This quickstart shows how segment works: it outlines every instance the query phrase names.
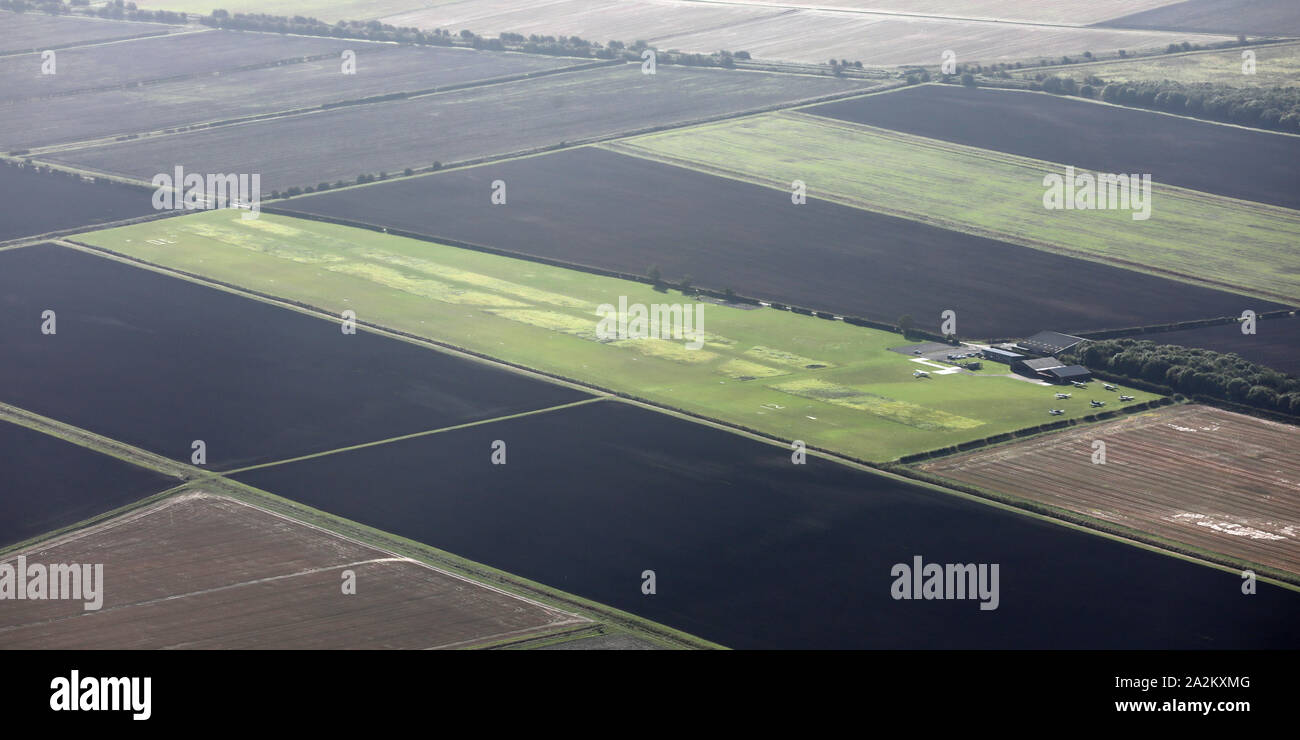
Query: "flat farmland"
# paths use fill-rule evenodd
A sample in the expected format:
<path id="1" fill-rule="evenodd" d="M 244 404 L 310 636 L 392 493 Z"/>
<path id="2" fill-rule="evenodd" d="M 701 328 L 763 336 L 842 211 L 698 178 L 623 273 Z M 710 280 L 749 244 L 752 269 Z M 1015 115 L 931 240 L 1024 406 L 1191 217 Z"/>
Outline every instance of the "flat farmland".
<path id="1" fill-rule="evenodd" d="M 819 10 L 774 4 L 724 4 L 655 0 L 627 3 L 614 0 L 577 0 L 517 2 L 510 0 L 465 0 L 388 16 L 383 21 L 394 25 L 455 29 L 466 28 L 487 36 L 503 32 L 576 35 L 603 43 L 611 39 L 629 43 L 644 39 L 657 48 L 709 53 L 722 49 L 749 51 L 756 59 L 824 63 L 829 58 L 857 60 L 870 65 L 938 64 L 944 49 L 957 50 L 963 60 L 990 63 L 1044 55 L 1049 57 L 1100 50 L 1156 48 L 1187 37 L 1163 32 L 1010 23 L 928 16 L 923 9 L 914 15 Z M 964 15 L 960 4 L 949 4 L 943 15 Z"/>
<path id="2" fill-rule="evenodd" d="M 326 54 L 339 58 L 344 49 L 355 49 L 363 43 L 350 40 L 294 36 L 266 33 L 208 30 L 121 41 L 56 52 L 56 74 L 42 74 L 41 53 L 0 57 L 0 80 L 4 80 L 2 100 L 9 101 L 136 83 L 187 75 L 208 75 L 238 68 Z"/>
<path id="3" fill-rule="evenodd" d="M 0 546 L 10 545 L 77 522 L 179 484 L 178 480 L 13 423 L 0 420 L 0 448 L 5 451 L 0 463 L 0 502 L 6 514 L 0 521 Z"/>
<path id="4" fill-rule="evenodd" d="M 276 210 L 330 216 L 630 274 L 644 274 L 655 264 L 669 282 L 690 274 L 695 284 L 764 299 L 892 323 L 910 313 L 922 328 L 937 332 L 943 310 L 957 311 L 961 337 L 1029 335 L 1050 325 L 1064 331 L 1151 324 L 1203 316 L 1240 314 L 1243 298 L 1154 276 L 1024 247 L 828 201 L 819 196 L 829 184 L 800 160 L 781 168 L 792 179 L 807 178 L 809 202 L 795 206 L 787 192 L 596 148 L 583 148 L 289 201 Z M 845 157 L 827 163 L 818 151 L 811 164 L 853 177 L 860 171 Z M 492 205 L 487 195 L 496 179 L 506 181 L 510 200 L 504 207 Z M 797 137 L 771 143 L 793 159 L 808 149 Z M 749 167 L 743 153 L 726 149 L 738 167 Z M 1005 283 L 1013 274 L 1016 288 L 1010 291 Z M 753 167 L 770 161 L 760 154 Z"/>
<path id="5" fill-rule="evenodd" d="M 1231 648 L 1300 646 L 1299 593 L 1262 583 L 1255 597 L 1242 599 L 1238 576 L 894 479 L 810 457 L 804 465 L 791 464 L 790 450 L 613 401 L 602 401 L 565 410 L 239 473 L 235 478 L 263 490 L 479 561 L 734 648 Z M 999 605 L 988 611 L 969 600 L 897 601 L 890 597 L 891 567 L 920 555 L 926 562 L 999 563 Z M 493 465 L 489 458 L 494 440 L 507 444 L 507 464 Z M 656 593 L 642 594 L 642 573 L 654 570 Z M 373 489 L 378 474 L 386 485 Z"/>
<path id="6" fill-rule="evenodd" d="M 418 6 L 425 6 L 449 0 L 337 0 L 221 0 L 221 7 L 232 13 L 261 13 L 273 15 L 292 16 L 298 15 L 312 17 L 331 24 L 341 20 L 370 20 L 412 9 Z M 205 15 L 212 11 L 210 0 L 138 0 L 137 6 L 147 9 L 163 9 Z"/>
<path id="7" fill-rule="evenodd" d="M 349 107 L 267 121 L 50 154 L 50 159 L 146 180 L 179 164 L 194 172 L 260 172 L 264 189 L 279 189 L 341 179 L 352 182 L 360 172 L 399 172 L 403 169 L 512 153 L 592 137 L 600 137 L 865 88 L 862 81 L 695 68 L 659 66 L 657 75 L 643 75 L 636 63 L 493 86 L 449 92 L 395 102 Z"/>
<path id="8" fill-rule="evenodd" d="M 0 106 L 0 148 L 31 148 L 134 133 L 160 132 L 168 128 L 304 108 L 398 92 L 419 91 L 559 68 L 579 62 L 571 59 L 440 47 L 394 46 L 357 42 L 350 46 L 356 53 L 356 74 L 342 75 L 340 57 L 190 78 L 176 82 L 22 101 Z"/>
<path id="9" fill-rule="evenodd" d="M 78 600 L 6 601 L 0 609 L 0 649 L 407 649 L 458 648 L 525 637 L 590 621 L 228 498 L 188 492 L 4 558 L 10 564 L 22 553 L 29 563 L 102 563 L 104 598 L 100 610 L 87 611 Z M 356 593 L 342 593 L 343 572 L 350 570 L 355 575 Z"/>
<path id="10" fill-rule="evenodd" d="M 356 305 L 376 324 L 538 370 L 767 433 L 871 460 L 884 460 L 1043 423 L 1051 406 L 1064 406 L 1066 419 L 1080 419 L 1091 413 L 1085 401 L 1061 405 L 1051 401 L 1051 388 L 1019 379 L 963 372 L 940 374 L 918 381 L 912 357 L 888 350 L 906 342 L 897 334 L 769 309 L 729 306 L 659 291 L 645 284 L 371 231 L 263 213 L 255 226 L 226 210 L 88 234 L 79 239 L 147 262 L 315 306 L 332 315 Z M 667 339 L 601 341 L 596 332 L 600 304 L 618 305 L 624 296 L 630 305 L 675 305 L 703 317 L 697 350 Z M 1129 390 L 1142 403 L 1154 395 Z"/>
<path id="11" fill-rule="evenodd" d="M 1149 217 L 1129 209 L 1046 209 L 1044 203 L 1046 174 L 1066 175 L 1065 164 L 1056 164 L 828 118 L 787 111 L 646 135 L 602 145 L 606 148 L 756 183 L 784 192 L 787 203 L 793 179 L 806 182 L 809 200 L 826 199 L 1050 252 L 1064 254 L 1272 300 L 1300 302 L 1300 254 L 1293 246 L 1300 237 L 1300 214 L 1296 210 L 1245 202 L 1152 182 Z M 1041 287 L 1050 290 L 1085 282 L 1075 273 L 1065 272 L 1046 277 Z M 1209 303 L 1193 313 L 1207 318 L 1215 308 Z"/>
<path id="12" fill-rule="evenodd" d="M 1300 565 L 1300 428 L 1203 406 L 1190 405 L 1141 414 L 1086 429 L 1073 429 L 1029 440 L 957 455 L 921 465 L 923 470 L 968 483 L 1059 506 L 1197 547 L 1300 575 Z M 1106 464 L 1092 463 L 1096 439 L 1105 442 Z"/>
<path id="13" fill-rule="evenodd" d="M 1122 28 L 1154 29 L 1205 32 L 1244 33 L 1274 36 L 1283 35 L 1300 35 L 1300 8 L 1291 0 L 1187 0 L 1112 19 L 1100 25 Z"/>
<path id="14" fill-rule="evenodd" d="M 1236 48 L 1225 51 L 1195 52 L 1159 55 L 1146 58 L 1073 65 L 1043 70 L 1056 76 L 1071 77 L 1080 82 L 1095 74 L 1108 82 L 1153 81 L 1170 80 L 1185 84 L 1209 82 L 1240 87 L 1259 87 L 1263 88 L 1300 86 L 1300 44 L 1286 43 L 1251 47 L 1256 55 L 1256 70 L 1254 74 L 1242 74 L 1242 49 Z"/>
<path id="15" fill-rule="evenodd" d="M 796 10 L 782 15 L 729 26 L 670 36 L 656 41 L 657 47 L 703 52 L 721 49 L 746 49 L 754 58 L 823 64 L 830 58 L 860 61 L 869 66 L 938 65 L 945 50 L 953 50 L 961 63 L 976 62 L 987 64 L 1080 55 L 1084 52 L 1155 49 L 1193 38 L 1187 34 L 1091 27 L 1087 28 L 937 18 L 877 15 L 809 10 Z M 1229 41 L 1231 36 L 1197 36 L 1197 43 Z"/>
<path id="16" fill-rule="evenodd" d="M 1224 353 L 1235 353 L 1250 361 L 1292 375 L 1300 374 L 1300 319 L 1290 318 L 1281 318 L 1258 321 L 1255 335 L 1242 335 L 1240 324 L 1233 324 L 1143 335 L 1137 338 L 1149 339 L 1158 343 L 1208 349 Z"/>
<path id="17" fill-rule="evenodd" d="M 818 9 L 834 9 L 850 12 L 912 15 L 1026 22 L 1066 25 L 1086 25 L 1136 11 L 1170 4 L 1177 0 L 1039 0 L 1030 4 L 1017 0 L 732 0 L 739 4 Z"/>
<path id="18" fill-rule="evenodd" d="M 0 251 L 0 340 L 5 348 L 5 361 L 0 367 L 0 401 L 178 460 L 190 463 L 195 439 L 206 443 L 207 465 L 217 468 L 275 460 L 586 399 L 586 394 L 364 331 L 345 336 L 338 324 L 67 248 L 43 245 Z M 55 311 L 56 334 L 42 333 L 42 313 Z M 348 302 L 363 317 L 367 307 Z"/>
<path id="19" fill-rule="evenodd" d="M 1291 164 L 1300 159 L 1300 137 L 1228 126 L 1048 94 L 947 85 L 923 85 L 882 95 L 873 95 L 809 108 L 807 112 L 842 120 L 1050 162 L 1059 162 L 1096 172 L 1151 174 L 1152 181 L 1233 198 L 1300 209 L 1300 175 Z"/>
<path id="20" fill-rule="evenodd" d="M 14 13 L 0 10 L 0 53 L 25 52 L 44 49 L 56 49 L 73 45 L 106 41 L 130 37 L 170 33 L 179 30 L 177 26 L 155 23 L 133 22 L 122 22 L 99 19 L 68 16 L 52 16 L 39 12 Z"/>
<path id="21" fill-rule="evenodd" d="M 4 191 L 5 205 L 0 211 L 0 242 L 62 230 L 96 225 L 154 213 L 151 201 L 152 193 L 136 187 L 114 183 L 93 184 L 77 176 L 44 172 L 38 173 L 29 168 L 13 166 L 0 166 L 0 190 Z"/>

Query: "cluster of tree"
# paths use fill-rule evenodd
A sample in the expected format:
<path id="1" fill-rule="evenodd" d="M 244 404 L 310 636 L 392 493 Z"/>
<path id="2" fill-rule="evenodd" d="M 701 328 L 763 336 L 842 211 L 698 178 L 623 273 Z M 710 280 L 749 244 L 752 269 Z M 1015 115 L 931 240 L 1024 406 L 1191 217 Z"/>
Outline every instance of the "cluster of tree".
<path id="1" fill-rule="evenodd" d="M 225 10 L 214 10 L 211 15 L 202 18 L 199 23 L 221 29 L 264 31 L 426 45 L 455 46 L 497 51 L 516 51 L 535 54 L 606 59 L 639 60 L 649 43 L 639 40 L 630 45 L 616 40 L 603 44 L 576 36 L 559 36 L 505 32 L 494 38 L 481 36 L 468 30 L 454 33 L 446 29 L 423 30 L 411 27 L 398 27 L 376 21 L 339 21 L 332 25 L 311 17 L 297 16 L 290 17 L 261 14 L 230 13 Z M 690 54 L 673 51 L 657 52 L 656 63 L 698 66 L 732 67 L 735 61 L 751 59 L 749 52 L 721 50 L 712 54 Z M 0 2 L 14 2 L 23 0 L 0 0 Z"/>
<path id="2" fill-rule="evenodd" d="M 1102 77 L 1090 76 L 1081 85 L 1071 77 L 1044 76 L 1034 88 L 1053 93 L 1101 99 L 1107 102 L 1170 112 L 1189 116 L 1287 132 L 1300 132 L 1300 89 L 1279 87 L 1269 88 L 1240 88 L 1214 83 L 1186 84 L 1169 80 L 1107 83 Z"/>
<path id="3" fill-rule="evenodd" d="M 160 10 L 139 10 L 135 3 L 122 0 L 110 0 L 103 5 L 93 8 L 89 7 L 89 0 L 72 0 L 68 3 L 61 0 L 0 0 L 0 9 L 21 12 L 33 11 L 54 15 L 69 14 L 90 15 L 109 19 L 158 22 L 172 24 L 184 24 L 189 21 L 185 13 Z"/>
<path id="4" fill-rule="evenodd" d="M 1062 361 L 1080 364 L 1120 376 L 1154 383 L 1188 395 L 1199 395 L 1277 412 L 1300 415 L 1300 379 L 1291 378 L 1276 370 L 1258 365 L 1236 355 L 1130 338 L 1117 338 L 1085 343 L 1059 356 Z"/>

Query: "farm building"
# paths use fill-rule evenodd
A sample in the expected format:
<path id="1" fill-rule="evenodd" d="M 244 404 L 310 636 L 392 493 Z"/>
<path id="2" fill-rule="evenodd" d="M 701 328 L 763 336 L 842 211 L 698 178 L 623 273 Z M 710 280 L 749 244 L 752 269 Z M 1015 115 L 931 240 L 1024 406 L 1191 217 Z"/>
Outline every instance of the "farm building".
<path id="1" fill-rule="evenodd" d="M 1086 367 L 1078 365 L 1071 365 L 1048 369 L 1039 374 L 1043 375 L 1051 382 L 1063 383 L 1068 382 L 1086 382 L 1092 379 L 1091 373 Z"/>
<path id="2" fill-rule="evenodd" d="M 1007 364 L 1011 364 L 1025 359 L 1025 355 L 1015 352 L 990 347 L 981 351 L 981 355 L 985 359 L 1001 362 Z"/>
<path id="3" fill-rule="evenodd" d="M 1051 331 L 1042 331 L 1032 336 L 1021 340 L 1016 345 L 1018 349 L 1032 354 L 1043 355 L 1054 355 L 1072 348 L 1086 340 L 1079 337 Z"/>

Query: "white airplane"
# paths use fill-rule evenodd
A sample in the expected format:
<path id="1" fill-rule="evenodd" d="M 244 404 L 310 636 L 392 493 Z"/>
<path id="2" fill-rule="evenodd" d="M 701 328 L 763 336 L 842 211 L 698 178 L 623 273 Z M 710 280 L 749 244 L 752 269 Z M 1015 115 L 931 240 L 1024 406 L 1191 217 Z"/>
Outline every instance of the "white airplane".
<path id="1" fill-rule="evenodd" d="M 1129 395 L 1120 395 L 1119 398 L 1120 401 L 1132 401 L 1136 397 Z"/>
<path id="2" fill-rule="evenodd" d="M 1050 415 L 1060 415 L 1064 414 L 1064 409 L 1050 409 L 1049 412 Z"/>
<path id="3" fill-rule="evenodd" d="M 1073 386 L 1079 388 L 1085 388 L 1086 384 L 1082 382 L 1076 381 L 1071 381 Z"/>
<path id="4" fill-rule="evenodd" d="M 1068 393 L 1061 393 L 1059 392 L 1055 394 L 1056 399 L 1068 399 L 1072 397 L 1072 394 Z"/>
<path id="5" fill-rule="evenodd" d="M 913 372 L 913 377 L 918 378 L 929 378 L 929 373 L 925 371 L 917 370 Z"/>
<path id="6" fill-rule="evenodd" d="M 1106 404 L 1102 401 L 1091 400 L 1090 402 L 1091 406 L 1095 408 L 1102 407 Z"/>
<path id="7" fill-rule="evenodd" d="M 1116 386 L 1109 384 L 1104 384 L 1104 386 L 1105 390 L 1110 391 L 1114 391 L 1116 390 Z"/>

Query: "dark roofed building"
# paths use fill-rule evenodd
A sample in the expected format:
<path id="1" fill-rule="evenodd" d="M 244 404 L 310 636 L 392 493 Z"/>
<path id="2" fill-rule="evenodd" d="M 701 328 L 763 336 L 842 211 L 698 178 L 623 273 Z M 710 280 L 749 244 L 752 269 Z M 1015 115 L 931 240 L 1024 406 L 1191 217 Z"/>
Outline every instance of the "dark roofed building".
<path id="1" fill-rule="evenodd" d="M 1046 355 L 1053 355 L 1067 350 L 1087 340 L 1079 337 L 1051 331 L 1043 331 L 1017 342 L 1018 347 L 1035 354 Z"/>
<path id="2" fill-rule="evenodd" d="M 1014 352 L 990 347 L 983 350 L 981 354 L 985 359 L 997 361 L 1010 364 L 1016 361 L 1025 359 L 1024 355 Z"/>
<path id="3" fill-rule="evenodd" d="M 1064 367 L 1065 364 L 1053 357 L 1037 359 L 1028 359 L 1017 361 L 1012 363 L 1012 370 L 1019 373 L 1032 375 L 1035 374 L 1040 374 L 1044 371 L 1054 368 Z"/>
<path id="4" fill-rule="evenodd" d="M 1085 382 L 1092 379 L 1091 372 L 1085 367 L 1078 365 L 1071 365 L 1051 368 L 1041 372 L 1046 378 L 1053 382 Z"/>

